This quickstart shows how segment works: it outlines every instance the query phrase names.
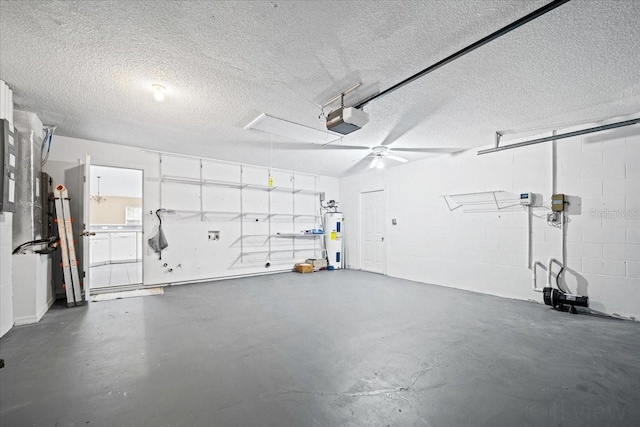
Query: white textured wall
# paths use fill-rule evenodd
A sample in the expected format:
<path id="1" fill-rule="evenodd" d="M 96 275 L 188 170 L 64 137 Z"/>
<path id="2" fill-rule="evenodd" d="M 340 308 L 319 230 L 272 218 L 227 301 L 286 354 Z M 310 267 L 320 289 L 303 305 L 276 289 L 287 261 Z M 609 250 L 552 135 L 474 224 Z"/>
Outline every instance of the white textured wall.
<path id="1" fill-rule="evenodd" d="M 547 143 L 480 156 L 473 150 L 451 156 L 437 157 L 418 162 L 343 178 L 340 183 L 340 198 L 347 222 L 347 260 L 350 268 L 360 268 L 358 195 L 360 191 L 384 189 L 387 197 L 387 273 L 392 276 L 513 298 L 541 301 L 541 294 L 531 291 L 531 273 L 527 266 L 527 217 L 525 211 L 481 213 L 450 212 L 440 195 L 495 190 L 541 193 L 546 201 L 551 195 L 551 144 Z M 557 192 L 581 197 L 581 207 L 576 199 L 569 209 L 582 213 L 571 215 L 567 233 L 568 243 L 567 282 L 572 291 L 588 295 L 593 309 L 604 313 L 640 318 L 640 185 L 640 131 L 638 126 L 557 141 Z M 533 243 L 534 260 L 546 261 L 549 257 L 561 258 L 561 231 L 546 224 L 546 220 L 534 218 Z M 542 209 L 535 209 L 538 216 L 547 213 Z M 398 225 L 391 226 L 391 218 L 397 218 Z"/>
<path id="2" fill-rule="evenodd" d="M 13 327 L 13 301 L 12 278 L 12 222 L 13 218 L 12 213 L 0 212 L 0 338 Z M 12 92 L 4 81 L 0 80 L 0 119 L 7 119 L 13 124 L 13 111 Z"/>
<path id="3" fill-rule="evenodd" d="M 22 325 L 36 323 L 44 316 L 53 302 L 54 295 L 51 286 L 51 270 L 52 266 L 51 257 L 32 253 L 13 255 L 12 265 L 14 286 L 13 287 L 13 320 L 16 325 Z"/>
<path id="4" fill-rule="evenodd" d="M 12 278 L 12 217 L 13 213 L 0 212 L 0 336 L 2 336 L 12 328 L 13 324 L 13 301 Z"/>
<path id="5" fill-rule="evenodd" d="M 170 246 L 162 253 L 162 261 L 148 248 L 147 239 L 156 233 L 157 225 L 156 217 L 150 213 L 159 207 L 160 199 L 159 169 L 158 153 L 144 153 L 137 148 L 63 137 L 55 137 L 49 161 L 43 170 L 52 175 L 55 183 L 64 179 L 64 170 L 72 167 L 89 152 L 93 164 L 140 169 L 144 171 L 143 223 L 144 236 L 143 240 L 144 284 L 148 285 L 247 275 L 292 269 L 294 261 L 304 260 L 310 253 L 300 253 L 295 260 L 291 258 L 278 262 L 272 262 L 272 267 L 264 268 L 266 259 L 257 256 L 242 263 L 233 263 L 241 251 L 237 240 L 240 235 L 239 222 L 226 219 L 201 221 L 196 217 L 178 220 L 170 215 L 162 226 Z M 163 183 L 162 198 L 162 208 L 200 210 L 199 186 Z M 238 190 L 211 186 L 203 189 L 204 210 L 235 211 L 239 209 Z M 199 174 L 199 161 L 195 159 L 163 157 L 163 174 L 197 178 Z M 239 167 L 234 165 L 224 166 L 211 163 L 203 166 L 203 177 L 214 180 L 239 181 Z M 267 191 L 243 192 L 244 211 L 257 212 L 267 212 Z M 291 194 L 271 192 L 271 212 L 290 212 L 292 208 Z M 267 168 L 246 166 L 243 182 L 264 185 L 268 183 Z M 330 177 L 318 177 L 318 190 L 327 192 L 327 198 L 337 198 L 339 179 Z M 245 234 L 268 234 L 267 223 L 261 220 L 256 222 L 245 221 Z M 274 172 L 275 186 L 289 186 L 289 173 Z M 306 203 L 314 196 L 296 195 L 296 213 L 307 213 L 308 208 L 303 212 L 301 204 Z M 274 219 L 271 232 L 294 232 L 290 225 L 278 223 Z M 208 241 L 207 234 L 209 230 L 221 231 L 221 240 L 217 242 Z M 296 176 L 296 187 L 313 188 L 303 184 L 304 175 Z M 253 239 L 253 246 L 261 245 L 265 237 Z M 273 239 L 273 245 L 283 245 L 286 241 Z M 173 267 L 173 272 L 169 273 L 166 267 Z M 267 248 L 254 247 L 254 251 Z"/>

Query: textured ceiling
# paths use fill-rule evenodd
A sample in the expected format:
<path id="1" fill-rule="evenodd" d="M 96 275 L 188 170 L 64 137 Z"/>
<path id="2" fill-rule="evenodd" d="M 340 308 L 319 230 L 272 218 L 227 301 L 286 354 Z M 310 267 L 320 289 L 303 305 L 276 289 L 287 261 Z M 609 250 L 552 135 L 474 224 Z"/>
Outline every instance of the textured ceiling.
<path id="1" fill-rule="evenodd" d="M 260 112 L 321 129 L 325 126 L 318 106 L 358 81 L 364 85 L 346 100 L 352 103 L 375 91 L 382 90 L 539 7 L 547 1 L 460 0 L 388 2 L 280 1 L 215 2 L 209 1 L 14 1 L 0 1 L 0 76 L 13 88 L 16 107 L 36 112 L 45 124 L 58 124 L 61 135 L 338 176 L 359 171 L 367 151 L 330 149 L 287 143 L 281 138 L 244 130 L 242 126 Z M 390 147 L 472 148 L 492 143 L 495 130 L 537 128 L 640 112 L 640 2 L 631 0 L 575 0 L 413 83 L 366 106 L 371 123 L 334 144 L 372 147 L 386 140 Z M 167 99 L 161 104 L 152 99 L 150 85 L 157 82 L 167 86 Z M 402 153 L 413 161 L 427 155 Z"/>

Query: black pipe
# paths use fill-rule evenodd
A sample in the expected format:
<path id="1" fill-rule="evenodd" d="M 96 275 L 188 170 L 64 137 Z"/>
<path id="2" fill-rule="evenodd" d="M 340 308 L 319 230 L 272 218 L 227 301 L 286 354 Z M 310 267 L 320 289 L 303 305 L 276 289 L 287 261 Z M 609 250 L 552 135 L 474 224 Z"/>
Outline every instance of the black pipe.
<path id="1" fill-rule="evenodd" d="M 53 235 L 52 237 L 40 239 L 35 240 L 24 243 L 20 245 L 13 250 L 12 255 L 14 255 L 26 248 L 32 246 L 34 246 L 47 243 L 46 244 L 50 245 L 54 243 L 59 239 Z"/>
<path id="2" fill-rule="evenodd" d="M 504 27 L 474 43 L 462 49 L 440 61 L 383 91 L 368 98 L 355 105 L 355 108 L 361 108 L 370 102 L 380 97 L 387 95 L 413 81 L 424 76 L 449 63 L 500 37 L 562 5 L 571 0 L 554 0 L 546 5 Z"/>
<path id="3" fill-rule="evenodd" d="M 608 130 L 640 123 L 640 118 L 636 118 L 629 120 L 603 125 L 557 135 L 550 136 L 523 142 L 506 145 L 478 151 L 478 155 L 496 152 L 535 144 L 557 140 L 597 132 Z"/>

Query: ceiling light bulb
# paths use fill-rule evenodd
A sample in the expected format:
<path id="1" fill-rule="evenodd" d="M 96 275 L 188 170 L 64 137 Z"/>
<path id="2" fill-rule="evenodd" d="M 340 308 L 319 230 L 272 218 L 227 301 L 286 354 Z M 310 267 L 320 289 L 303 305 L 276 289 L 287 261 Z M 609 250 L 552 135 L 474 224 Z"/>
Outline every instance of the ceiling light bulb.
<path id="1" fill-rule="evenodd" d="M 161 102 L 165 99 L 165 92 L 166 88 L 164 86 L 157 84 L 152 85 L 152 86 L 154 90 L 154 94 L 153 95 L 155 100 Z"/>
<path id="2" fill-rule="evenodd" d="M 375 167 L 378 169 L 383 169 L 384 167 L 384 163 L 381 157 L 378 160 L 378 161 Z"/>

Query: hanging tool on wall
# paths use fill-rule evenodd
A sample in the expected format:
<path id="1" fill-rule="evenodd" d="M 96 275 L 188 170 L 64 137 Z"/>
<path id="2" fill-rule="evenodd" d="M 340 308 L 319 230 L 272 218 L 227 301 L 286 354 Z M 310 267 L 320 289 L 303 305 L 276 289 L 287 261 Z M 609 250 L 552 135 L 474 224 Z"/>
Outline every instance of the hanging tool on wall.
<path id="1" fill-rule="evenodd" d="M 158 228 L 158 232 L 147 241 L 149 245 L 154 251 L 154 252 L 159 254 L 159 259 L 162 260 L 162 250 L 168 247 L 168 243 L 164 234 L 162 230 L 162 219 L 159 212 L 165 212 L 165 209 L 157 209 L 155 214 L 158 218 L 159 222 Z"/>

